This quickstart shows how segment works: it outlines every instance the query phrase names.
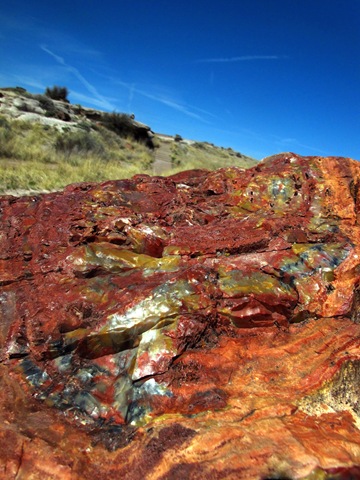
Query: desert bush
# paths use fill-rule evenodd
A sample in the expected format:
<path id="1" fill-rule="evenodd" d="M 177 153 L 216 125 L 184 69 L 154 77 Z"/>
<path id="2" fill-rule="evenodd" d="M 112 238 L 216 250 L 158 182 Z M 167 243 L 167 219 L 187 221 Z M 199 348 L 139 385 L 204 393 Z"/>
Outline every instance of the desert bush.
<path id="1" fill-rule="evenodd" d="M 4 116 L 0 116 L 0 128 L 10 128 L 9 122 L 8 121 Z"/>
<path id="2" fill-rule="evenodd" d="M 58 153 L 62 153 L 68 156 L 73 154 L 78 155 L 87 155 L 90 153 L 100 156 L 102 156 L 106 153 L 103 145 L 96 136 L 84 130 L 76 131 L 65 132 L 57 136 L 55 143 L 55 148 Z"/>
<path id="3" fill-rule="evenodd" d="M 133 116 L 128 114 L 120 113 L 112 112 L 114 113 L 105 113 L 102 118 L 101 122 L 104 127 L 110 130 L 115 133 L 119 136 L 123 138 L 131 138 L 137 142 L 142 143 L 148 147 L 149 149 L 153 149 L 154 147 L 152 140 L 149 135 L 146 127 L 142 128 L 134 124 L 133 120 Z"/>
<path id="4" fill-rule="evenodd" d="M 171 162 L 173 166 L 178 166 L 181 164 L 182 150 L 180 147 L 181 146 L 177 143 L 173 143 L 171 147 L 171 151 L 170 156 Z"/>
<path id="5" fill-rule="evenodd" d="M 54 100 L 59 100 L 63 101 L 68 102 L 68 90 L 66 87 L 62 87 L 58 86 L 55 85 L 55 86 L 51 88 L 49 87 L 46 88 L 45 93 L 46 96 Z"/>
<path id="6" fill-rule="evenodd" d="M 130 116 L 126 114 L 113 112 L 114 113 L 104 113 L 101 123 L 108 129 L 112 131 L 122 137 L 128 137 L 135 138 L 136 130 L 133 124 L 132 120 Z"/>
<path id="7" fill-rule="evenodd" d="M 52 117 L 56 116 L 56 107 L 54 103 L 50 97 L 48 96 L 39 94 L 34 97 L 39 101 L 40 106 L 44 111 L 45 109 L 45 115 L 48 117 Z"/>
<path id="8" fill-rule="evenodd" d="M 196 142 L 192 145 L 196 148 L 199 149 L 206 149 L 206 147 L 205 142 Z"/>
<path id="9" fill-rule="evenodd" d="M 4 157 L 7 158 L 13 156 L 13 139 L 14 137 L 13 132 L 9 123 L 4 117 L 0 117 L 0 157 Z"/>
<path id="10" fill-rule="evenodd" d="M 91 123 L 87 121 L 83 120 L 84 121 L 79 121 L 77 124 L 77 128 L 82 130 L 86 132 L 90 132 L 91 130 Z"/>

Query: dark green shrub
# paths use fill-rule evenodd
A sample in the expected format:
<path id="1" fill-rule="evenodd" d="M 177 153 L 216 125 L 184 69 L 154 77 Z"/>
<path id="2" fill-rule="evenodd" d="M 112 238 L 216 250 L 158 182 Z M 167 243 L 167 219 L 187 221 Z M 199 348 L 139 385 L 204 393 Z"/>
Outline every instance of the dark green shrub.
<path id="1" fill-rule="evenodd" d="M 6 117 L 2 116 L 0 116 L 0 128 L 5 127 L 3 128 L 9 129 L 10 127 L 9 123 Z"/>
<path id="2" fill-rule="evenodd" d="M 72 106 L 74 113 L 78 115 L 82 115 L 83 113 L 83 108 L 80 104 L 76 104 Z"/>
<path id="3" fill-rule="evenodd" d="M 130 137 L 135 138 L 136 129 L 134 125 L 130 116 L 126 114 L 113 112 L 114 113 L 104 113 L 101 123 L 108 129 L 114 132 L 122 137 Z"/>
<path id="4" fill-rule="evenodd" d="M 183 138 L 178 134 L 176 134 L 174 138 L 175 143 L 176 142 L 179 142 L 183 140 Z"/>
<path id="5" fill-rule="evenodd" d="M 81 121 L 77 123 L 77 128 L 78 128 L 86 132 L 90 132 L 91 130 L 91 126 L 89 122 L 85 121 Z"/>
<path id="6" fill-rule="evenodd" d="M 149 128 L 133 121 L 133 116 L 128 114 L 120 113 L 112 112 L 114 113 L 107 113 L 103 114 L 100 121 L 103 126 L 109 130 L 112 131 L 122 138 L 130 138 L 140 143 L 145 144 L 148 148 L 153 149 L 154 147 L 151 136 L 149 134 Z"/>
<path id="7" fill-rule="evenodd" d="M 201 149 L 206 149 L 206 145 L 204 144 L 207 142 L 196 142 L 192 145 L 196 148 Z"/>
<path id="8" fill-rule="evenodd" d="M 68 156 L 72 154 L 85 155 L 90 153 L 95 154 L 100 156 L 104 155 L 105 151 L 104 146 L 92 135 L 82 130 L 83 131 L 70 132 L 59 134 L 56 139 L 55 144 L 55 148 L 57 152 L 60 152 Z"/>
<path id="9" fill-rule="evenodd" d="M 65 87 L 55 86 L 51 88 L 49 87 L 46 88 L 45 93 L 46 96 L 54 100 L 59 100 L 67 102 L 69 101 L 67 97 L 68 97 L 68 89 Z"/>
<path id="10" fill-rule="evenodd" d="M 12 157 L 14 148 L 13 142 L 14 140 L 14 134 L 9 123 L 6 118 L 0 116 L 0 156 L 8 158 Z"/>
<path id="11" fill-rule="evenodd" d="M 48 117 L 55 117 L 57 112 L 56 107 L 53 101 L 48 96 L 39 94 L 35 97 L 39 102 L 41 108 L 45 110 L 45 115 Z"/>

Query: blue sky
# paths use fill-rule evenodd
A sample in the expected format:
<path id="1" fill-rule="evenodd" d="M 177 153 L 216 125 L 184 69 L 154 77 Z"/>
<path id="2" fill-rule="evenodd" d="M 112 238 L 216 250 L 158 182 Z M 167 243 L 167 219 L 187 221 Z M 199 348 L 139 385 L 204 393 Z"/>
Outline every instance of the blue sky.
<path id="1" fill-rule="evenodd" d="M 174 2 L 170 0 L 64 0 L 60 2 L 3 0 L 0 12 L 0 86 L 22 86 L 35 93 L 42 92 L 48 85 L 68 86 L 71 102 L 110 111 L 134 113 L 138 120 L 148 124 L 155 131 L 229 147 L 259 159 L 285 150 L 307 155 L 339 155 L 360 159 L 360 0 L 186 0 Z"/>

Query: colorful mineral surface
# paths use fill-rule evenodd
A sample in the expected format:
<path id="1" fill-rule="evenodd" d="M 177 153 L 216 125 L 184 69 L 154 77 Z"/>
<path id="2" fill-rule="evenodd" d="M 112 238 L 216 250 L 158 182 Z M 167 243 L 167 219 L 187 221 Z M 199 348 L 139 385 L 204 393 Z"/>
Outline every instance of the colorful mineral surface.
<path id="1" fill-rule="evenodd" d="M 7 196 L 0 199 L 1 230 L 0 235 L 0 478 L 9 479 L 210 479 L 360 479 L 360 226 L 360 164 L 347 158 L 302 157 L 290 153 L 269 157 L 250 170 L 227 168 L 212 172 L 199 170 L 184 172 L 168 178 L 139 175 L 127 180 L 71 185 L 62 192 L 21 198 Z"/>

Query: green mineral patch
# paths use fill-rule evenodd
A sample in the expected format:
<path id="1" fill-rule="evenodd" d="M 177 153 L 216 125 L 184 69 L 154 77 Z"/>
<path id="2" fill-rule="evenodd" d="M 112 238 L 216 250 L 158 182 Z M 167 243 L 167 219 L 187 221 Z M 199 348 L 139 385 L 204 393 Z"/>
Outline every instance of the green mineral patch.
<path id="1" fill-rule="evenodd" d="M 163 254 L 164 258 L 165 256 L 184 255 L 188 255 L 192 253 L 192 251 L 191 247 L 187 246 L 186 246 L 167 245 L 164 249 Z"/>
<path id="2" fill-rule="evenodd" d="M 242 199 L 238 204 L 238 205 L 231 207 L 227 208 L 232 215 L 236 216 L 239 214 L 244 214 L 244 212 L 254 212 L 258 211 L 261 207 L 251 202 L 251 200 L 247 199 Z"/>
<path id="3" fill-rule="evenodd" d="M 194 291 L 187 281 L 183 280 L 176 281 L 178 282 L 163 284 L 153 290 L 152 294 L 134 306 L 121 313 L 116 312 L 108 315 L 106 322 L 99 328 L 95 331 L 84 328 L 79 329 L 69 332 L 64 335 L 64 342 L 66 346 L 73 346 L 81 343 L 82 352 L 85 357 L 95 358 L 112 353 L 121 351 L 138 346 L 141 340 L 141 335 L 156 326 L 163 327 L 171 323 L 179 313 L 181 308 L 190 300 L 191 307 L 193 304 L 193 299 Z"/>
<path id="4" fill-rule="evenodd" d="M 73 265 L 75 272 L 85 274 L 97 268 L 109 272 L 119 272 L 137 268 L 143 269 L 145 275 L 158 271 L 167 272 L 177 271 L 180 261 L 180 257 L 175 255 L 162 258 L 155 258 L 149 255 L 136 253 L 122 248 L 116 245 L 105 242 L 103 243 L 94 243 L 78 247 L 76 251 L 67 258 L 69 262 Z"/>
<path id="5" fill-rule="evenodd" d="M 136 361 L 132 375 L 132 379 L 136 380 L 145 376 L 151 375 L 165 371 L 171 359 L 177 355 L 177 346 L 172 338 L 165 334 L 169 329 L 174 330 L 177 323 L 173 322 L 166 327 L 160 328 L 154 327 L 142 334 L 140 343 L 138 348 Z"/>
<path id="6" fill-rule="evenodd" d="M 294 294 L 294 293 L 290 286 L 282 282 L 274 276 L 259 272 L 255 272 L 250 274 L 246 274 L 241 270 L 232 270 L 228 272 L 220 272 L 220 280 L 219 282 L 221 291 L 226 295 L 230 297 L 239 297 L 251 294 L 260 295 L 286 295 L 286 296 Z"/>
<path id="7" fill-rule="evenodd" d="M 283 178 L 276 177 L 269 180 L 267 193 L 270 199 L 271 198 L 274 203 L 274 209 L 283 209 L 286 203 L 287 203 L 291 200 L 295 192 L 293 179 L 289 178 Z"/>
<path id="8" fill-rule="evenodd" d="M 293 178 L 277 177 L 266 178 L 266 182 L 256 183 L 250 182 L 244 189 L 234 192 L 232 195 L 237 204 L 229 208 L 230 212 L 235 215 L 239 213 L 250 212 L 256 212 L 262 209 L 266 204 L 270 204 L 275 213 L 282 213 L 288 206 L 291 201 L 292 209 L 301 204 L 303 200 L 300 193 L 296 190 Z"/>
<path id="9" fill-rule="evenodd" d="M 245 212 L 255 212 L 262 208 L 264 201 L 263 197 L 264 193 L 263 191 L 264 187 L 254 183 L 249 183 L 244 189 L 238 190 L 232 193 L 232 197 L 236 205 L 228 208 L 229 212 L 233 214 L 233 215 L 242 214 Z"/>
<path id="10" fill-rule="evenodd" d="M 121 331 L 141 325 L 144 331 L 145 331 L 157 324 L 161 319 L 174 317 L 179 311 L 182 305 L 182 301 L 193 293 L 191 286 L 185 281 L 182 280 L 177 282 L 162 285 L 154 289 L 152 294 L 122 314 L 115 313 L 110 315 L 105 325 L 100 329 L 100 333 Z"/>
<path id="11" fill-rule="evenodd" d="M 95 211 L 93 212 L 92 213 L 94 219 L 99 220 L 103 220 L 108 218 L 109 217 L 114 217 L 118 216 L 119 210 L 118 206 L 107 206 L 103 207 L 97 207 Z"/>

